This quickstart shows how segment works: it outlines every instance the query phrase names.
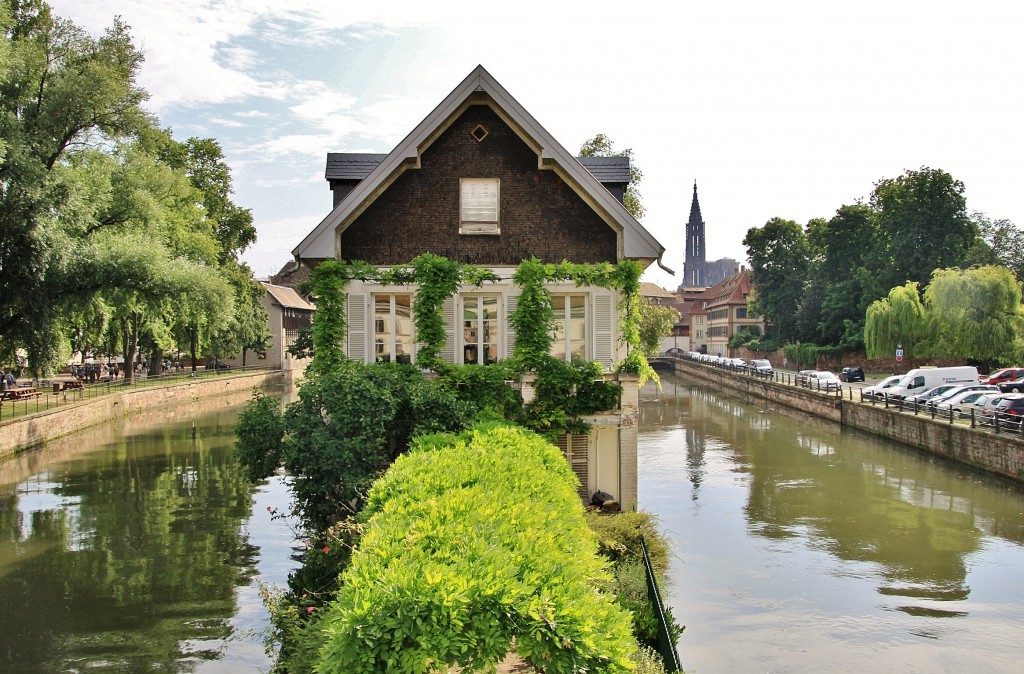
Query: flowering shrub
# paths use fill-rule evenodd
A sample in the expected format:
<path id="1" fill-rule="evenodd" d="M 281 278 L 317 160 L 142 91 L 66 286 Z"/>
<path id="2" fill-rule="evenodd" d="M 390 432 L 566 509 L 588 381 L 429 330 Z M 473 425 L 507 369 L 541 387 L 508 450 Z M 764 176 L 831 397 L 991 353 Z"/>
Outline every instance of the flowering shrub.
<path id="1" fill-rule="evenodd" d="M 631 617 L 598 588 L 610 581 L 593 535 L 584 521 L 575 487 L 579 484 L 558 449 L 530 431 L 493 426 L 467 433 L 445 445 L 443 436 L 432 436 L 428 443 L 397 459 L 385 475 L 373 485 L 364 510 L 365 533 L 344 574 L 336 601 L 326 608 L 321 624 L 326 637 L 317 671 L 326 673 L 393 672 L 427 672 L 454 664 L 475 671 L 494 666 L 514 646 L 528 663 L 550 674 L 587 671 L 622 672 L 631 670 L 636 645 L 630 633 Z"/>

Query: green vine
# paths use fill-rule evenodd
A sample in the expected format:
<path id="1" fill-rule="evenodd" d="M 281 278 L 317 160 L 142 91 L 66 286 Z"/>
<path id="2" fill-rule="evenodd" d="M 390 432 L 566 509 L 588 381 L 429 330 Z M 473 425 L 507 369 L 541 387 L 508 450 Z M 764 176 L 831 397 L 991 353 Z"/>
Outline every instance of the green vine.
<path id="1" fill-rule="evenodd" d="M 443 303 L 456 294 L 460 285 L 466 284 L 479 287 L 485 282 L 495 282 L 499 279 L 491 270 L 481 269 L 468 265 L 462 265 L 454 261 L 425 252 L 413 260 L 411 278 L 405 282 L 418 284 L 413 305 L 413 319 L 420 347 L 417 353 L 417 365 L 440 373 L 450 365 L 441 359 L 440 355 L 447 338 L 443 317 Z"/>
<path id="2" fill-rule="evenodd" d="M 343 364 L 346 359 L 343 347 L 346 335 L 346 295 L 344 290 L 350 280 L 363 277 L 376 271 L 373 267 L 364 263 L 344 263 L 334 260 L 327 260 L 316 266 L 311 272 L 309 281 L 304 284 L 301 290 L 312 295 L 317 309 L 313 315 L 311 330 L 313 349 L 315 356 L 310 367 L 319 372 L 329 372 Z"/>

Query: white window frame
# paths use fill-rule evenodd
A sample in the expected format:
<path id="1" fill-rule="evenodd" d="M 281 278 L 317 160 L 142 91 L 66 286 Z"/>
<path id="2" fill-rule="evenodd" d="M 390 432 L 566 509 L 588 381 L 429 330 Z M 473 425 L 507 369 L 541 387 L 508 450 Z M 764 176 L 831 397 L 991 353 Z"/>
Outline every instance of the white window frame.
<path id="1" fill-rule="evenodd" d="M 587 360 L 591 358 L 591 345 L 593 330 L 591 323 L 593 313 L 590 304 L 590 296 L 585 293 L 561 292 L 552 292 L 551 297 L 563 297 L 568 299 L 563 308 L 563 315 L 558 317 L 556 310 L 555 321 L 561 320 L 565 326 L 569 326 L 572 310 L 572 298 L 581 298 L 584 313 L 582 321 L 583 329 L 583 352 L 582 359 Z M 569 363 L 573 357 L 571 348 L 572 340 L 572 329 L 565 329 L 563 337 L 564 360 Z M 552 348 L 553 356 L 556 343 L 557 335 L 553 335 Z"/>
<path id="2" fill-rule="evenodd" d="M 371 293 L 370 300 L 372 340 L 371 345 L 371 363 L 378 360 L 377 339 L 378 334 L 385 334 L 384 352 L 390 362 L 398 362 L 399 356 L 396 352 L 399 317 L 396 308 L 396 296 L 402 295 L 409 298 L 409 349 L 407 356 L 410 363 L 415 361 L 415 332 L 412 320 L 412 306 L 414 298 L 413 293 L 406 291 L 382 291 Z M 387 297 L 389 301 L 388 331 L 383 333 L 377 329 L 377 301 Z"/>
<path id="3" fill-rule="evenodd" d="M 502 295 L 498 293 L 477 293 L 460 295 L 458 304 L 459 318 L 458 330 L 459 340 L 459 358 L 461 363 L 473 362 L 465 358 L 468 347 L 475 347 L 477 355 L 476 364 L 483 364 L 480 359 L 483 344 L 481 340 L 480 327 L 480 317 L 478 312 L 476 321 L 477 338 L 475 343 L 467 340 L 465 336 L 465 314 L 468 302 L 475 305 L 478 311 L 481 299 L 494 299 L 494 330 L 491 345 L 495 349 L 496 357 L 493 362 L 501 359 L 503 354 L 501 337 L 503 317 L 505 314 L 502 307 Z"/>
<path id="4" fill-rule="evenodd" d="M 489 235 L 500 234 L 500 220 L 499 216 L 500 194 L 500 178 L 460 178 L 460 234 Z"/>

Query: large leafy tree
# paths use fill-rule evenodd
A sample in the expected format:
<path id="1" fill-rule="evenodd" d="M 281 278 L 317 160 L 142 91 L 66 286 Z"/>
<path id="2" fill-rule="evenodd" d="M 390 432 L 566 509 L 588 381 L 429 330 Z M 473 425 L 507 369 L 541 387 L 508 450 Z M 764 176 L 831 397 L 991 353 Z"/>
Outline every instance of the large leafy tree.
<path id="1" fill-rule="evenodd" d="M 633 151 L 631 147 L 624 150 L 616 150 L 613 141 L 604 134 L 598 134 L 584 142 L 580 149 L 579 156 L 586 157 L 628 157 L 630 161 L 630 182 L 626 189 L 623 202 L 627 210 L 638 220 L 642 219 L 645 213 L 645 209 L 641 202 L 641 197 L 637 185 L 642 181 L 643 175 L 633 160 Z"/>
<path id="2" fill-rule="evenodd" d="M 1011 221 L 1006 219 L 991 220 L 984 212 L 974 212 L 971 217 L 979 229 L 979 237 L 968 259 L 970 264 L 979 266 L 996 264 L 1004 266 L 1014 273 L 1018 280 L 1024 281 L 1024 232 Z"/>
<path id="3" fill-rule="evenodd" d="M 954 268 L 936 270 L 930 283 L 924 294 L 924 303 L 934 327 L 931 332 L 934 340 L 930 346 L 933 356 L 978 360 L 990 366 L 994 363 L 1011 363 L 1020 352 L 1022 329 L 1021 287 L 1013 273 L 1003 266 L 986 266 L 964 270 Z"/>
<path id="4" fill-rule="evenodd" d="M 876 184 L 871 196 L 871 204 L 876 210 L 879 229 L 888 245 L 888 261 L 891 265 L 888 287 L 893 287 L 909 281 L 917 282 L 922 289 L 928 284 L 935 269 L 963 265 L 977 238 L 978 232 L 977 226 L 967 215 L 963 183 L 942 170 L 923 167 L 918 170 L 909 170 L 897 178 L 880 180 Z"/>
<path id="5" fill-rule="evenodd" d="M 782 341 L 799 340 L 798 316 L 804 296 L 804 288 L 810 265 L 810 253 L 807 237 L 799 224 L 793 221 L 773 217 L 762 227 L 749 229 L 743 241 L 751 267 L 751 280 L 757 289 L 754 309 L 763 315 L 776 337 Z"/>
<path id="6" fill-rule="evenodd" d="M 134 81 L 143 57 L 131 42 L 126 25 L 117 19 L 101 38 L 94 39 L 72 23 L 52 15 L 49 6 L 40 0 L 8 0 L 5 4 L 8 22 L 4 27 L 4 48 L 9 58 L 9 71 L 0 83 L 0 141 L 5 149 L 0 165 L 0 307 L 0 338 L 9 343 L 32 344 L 57 339 L 59 315 L 54 311 L 53 285 L 47 278 L 65 262 L 66 252 L 62 215 L 68 195 L 54 169 L 71 153 L 131 136 L 149 121 L 141 106 L 146 94 Z"/>
<path id="7" fill-rule="evenodd" d="M 881 238 L 874 212 L 867 204 L 843 205 L 830 220 L 811 220 L 807 230 L 808 242 L 815 256 L 807 291 L 809 297 L 816 294 L 818 298 L 814 329 L 818 343 L 845 345 L 856 348 L 862 346 L 865 311 L 871 302 L 883 296 L 885 291 L 880 282 L 879 273 L 881 266 L 878 243 Z"/>
<path id="8" fill-rule="evenodd" d="M 902 348 L 908 358 L 917 356 L 917 344 L 927 333 L 928 320 L 925 308 L 921 300 L 918 284 L 913 281 L 894 288 L 885 297 L 872 303 L 867 310 L 865 322 L 865 347 L 869 358 L 895 357 L 896 348 Z"/>
<path id="9" fill-rule="evenodd" d="M 171 167 L 182 171 L 202 196 L 201 202 L 212 225 L 212 231 L 221 248 L 221 262 L 233 260 L 255 241 L 256 234 L 251 211 L 238 206 L 231 201 L 232 185 L 230 170 L 225 160 L 221 146 L 215 139 L 193 137 L 184 142 L 175 142 L 166 131 L 158 143 L 157 155 Z"/>

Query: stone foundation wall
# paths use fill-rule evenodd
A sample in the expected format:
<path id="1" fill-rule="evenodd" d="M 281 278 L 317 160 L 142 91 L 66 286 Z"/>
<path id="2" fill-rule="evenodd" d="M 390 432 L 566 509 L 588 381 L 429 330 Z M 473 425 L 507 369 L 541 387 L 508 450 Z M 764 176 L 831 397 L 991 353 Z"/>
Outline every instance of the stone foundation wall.
<path id="1" fill-rule="evenodd" d="M 24 450 L 39 446 L 47 441 L 66 436 L 82 429 L 154 408 L 170 415 L 169 407 L 202 399 L 249 392 L 254 388 L 266 389 L 284 386 L 284 375 L 279 371 L 261 371 L 168 385 L 128 390 L 114 393 L 3 422 L 0 426 L 0 461 Z"/>
<path id="2" fill-rule="evenodd" d="M 675 363 L 676 371 L 690 377 L 738 392 L 757 396 L 795 410 L 805 412 L 924 451 L 1015 480 L 1024 481 L 1024 438 L 1016 434 L 999 434 L 924 416 L 917 416 L 863 403 L 734 373 L 681 360 Z"/>

